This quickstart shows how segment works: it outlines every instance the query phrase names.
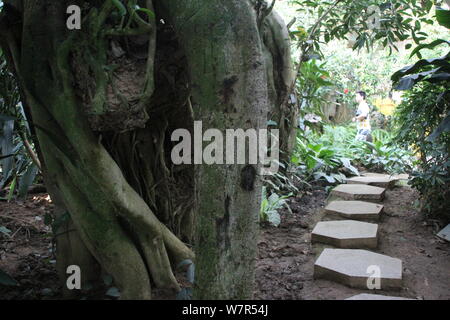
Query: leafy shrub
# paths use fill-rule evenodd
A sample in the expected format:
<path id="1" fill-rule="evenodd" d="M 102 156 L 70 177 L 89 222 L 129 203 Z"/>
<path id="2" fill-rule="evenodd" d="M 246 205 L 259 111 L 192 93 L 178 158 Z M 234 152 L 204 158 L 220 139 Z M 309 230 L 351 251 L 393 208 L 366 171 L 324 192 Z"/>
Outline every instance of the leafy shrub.
<path id="1" fill-rule="evenodd" d="M 331 184 L 336 183 L 342 183 L 347 175 L 359 175 L 358 170 L 354 167 L 358 165 L 370 170 L 379 172 L 400 173 L 410 171 L 415 163 L 413 155 L 410 151 L 398 145 L 394 142 L 393 135 L 387 131 L 379 129 L 373 131 L 373 142 L 359 141 L 355 141 L 356 129 L 354 123 L 346 126 L 339 126 L 325 125 L 323 134 L 319 135 L 312 132 L 305 136 L 300 135 L 297 139 L 297 145 L 292 158 L 292 163 L 297 166 L 304 176 L 307 181 L 316 180 L 324 180 Z"/>
<path id="2" fill-rule="evenodd" d="M 404 100 L 397 109 L 396 122 L 398 127 L 397 134 L 397 142 L 417 153 L 420 159 L 420 164 L 413 173 L 410 184 L 420 192 L 422 201 L 422 210 L 430 216 L 438 216 L 450 219 L 450 132 L 443 132 L 433 140 L 432 134 L 440 125 L 445 117 L 450 111 L 450 91 L 445 86 L 422 82 L 415 87 L 405 95 Z"/>
<path id="3" fill-rule="evenodd" d="M 381 172 L 387 172 L 391 174 L 398 173 L 403 173 L 412 169 L 413 165 L 415 162 L 411 153 L 406 150 L 399 147 L 392 143 L 385 143 L 380 140 L 373 143 L 365 141 L 362 142 L 364 145 L 360 160 L 361 164 L 372 171 Z"/>
<path id="4" fill-rule="evenodd" d="M 292 158 L 293 163 L 299 166 L 299 169 L 303 171 L 306 176 L 306 180 L 310 180 L 312 177 L 315 180 L 325 179 L 329 183 L 343 182 L 346 176 L 342 172 L 338 171 L 342 168 L 345 168 L 353 174 L 358 175 L 358 171 L 355 167 L 351 165 L 350 159 L 340 156 L 334 149 L 321 144 L 306 143 L 297 137 L 297 147 Z"/>
<path id="5" fill-rule="evenodd" d="M 302 115 L 309 113 L 313 113 L 322 115 L 322 107 L 327 101 L 325 96 L 330 90 L 330 86 L 334 86 L 334 83 L 326 79 L 330 79 L 330 74 L 324 69 L 326 62 L 318 63 L 314 58 L 312 60 L 302 63 L 297 83 L 297 91 L 301 104 L 300 111 Z"/>

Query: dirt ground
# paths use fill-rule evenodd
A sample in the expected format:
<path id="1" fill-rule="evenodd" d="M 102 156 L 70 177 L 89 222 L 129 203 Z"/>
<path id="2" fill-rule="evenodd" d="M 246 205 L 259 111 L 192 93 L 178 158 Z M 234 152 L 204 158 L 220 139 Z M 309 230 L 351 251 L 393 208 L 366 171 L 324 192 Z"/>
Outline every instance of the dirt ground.
<path id="1" fill-rule="evenodd" d="M 32 300 L 49 298 L 58 294 L 59 288 L 55 267 L 55 257 L 53 256 L 51 231 L 49 227 L 44 224 L 45 213 L 53 208 L 47 194 L 30 195 L 24 203 L 12 203 L 0 202 L 0 225 L 10 229 L 9 237 L 0 233 L 0 269 L 12 276 L 20 283 L 19 287 L 0 287 L 0 299 L 23 299 Z"/>
<path id="2" fill-rule="evenodd" d="M 450 299 L 450 244 L 434 236 L 441 228 L 436 221 L 424 222 L 423 218 L 414 207 L 414 203 L 418 196 L 414 190 L 406 186 L 397 186 L 392 190 L 388 190 L 384 201 L 385 213 L 380 222 L 379 245 L 376 252 L 399 258 L 403 261 L 404 287 L 398 291 L 376 291 L 353 289 L 330 281 L 313 279 L 313 270 L 314 262 L 325 246 L 311 245 L 310 234 L 316 223 L 323 218 L 322 210 L 326 201 L 326 193 L 321 189 L 302 197 L 291 199 L 290 204 L 294 214 L 284 211 L 281 227 L 277 228 L 267 228 L 262 230 L 259 242 L 259 253 L 257 268 L 255 299 L 341 300 L 360 293 L 374 293 L 418 299 L 431 300 L 439 299 L 446 300 Z"/>
<path id="3" fill-rule="evenodd" d="M 317 190 L 289 200 L 293 213 L 282 211 L 282 223 L 279 228 L 265 227 L 261 229 L 256 275 L 255 299 L 344 299 L 362 291 L 324 280 L 313 280 L 313 268 L 314 262 L 323 247 L 310 244 L 310 233 L 315 224 L 322 219 L 321 209 L 325 203 L 327 195 L 322 187 Z M 379 293 L 419 299 L 450 299 L 450 244 L 436 237 L 439 226 L 433 221 L 426 223 L 413 207 L 413 203 L 417 197 L 414 191 L 408 187 L 398 187 L 388 192 L 384 205 L 386 213 L 380 222 L 380 238 L 378 252 L 402 259 L 404 270 L 404 288 L 400 291 Z M 44 214 L 53 208 L 46 194 L 29 195 L 25 203 L 0 203 L 0 225 L 8 228 L 11 232 L 8 237 L 0 233 L 0 268 L 10 274 L 20 283 L 20 287 L 0 287 L 0 299 L 28 299 L 32 300 L 45 299 L 62 299 L 55 268 L 55 260 L 52 249 L 52 241 L 50 228 L 44 224 Z M 156 298 L 163 299 L 174 297 L 158 294 Z M 96 299 L 107 299 L 104 295 Z"/>

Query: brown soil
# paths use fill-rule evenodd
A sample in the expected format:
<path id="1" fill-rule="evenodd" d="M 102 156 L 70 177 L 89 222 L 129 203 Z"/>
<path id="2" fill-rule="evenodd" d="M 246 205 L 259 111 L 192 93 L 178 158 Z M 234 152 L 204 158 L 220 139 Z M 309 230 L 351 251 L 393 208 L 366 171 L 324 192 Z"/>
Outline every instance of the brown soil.
<path id="1" fill-rule="evenodd" d="M 310 233 L 315 224 L 323 218 L 321 211 L 326 201 L 327 195 L 323 188 L 289 200 L 293 214 L 282 211 L 282 222 L 279 228 L 265 227 L 261 230 L 256 275 L 255 299 L 343 299 L 365 291 L 351 288 L 325 280 L 313 280 L 313 263 L 323 247 L 310 244 Z M 378 252 L 402 259 L 404 268 L 404 289 L 396 292 L 379 292 L 383 294 L 423 299 L 450 299 L 450 244 L 434 236 L 440 227 L 434 220 L 426 223 L 412 205 L 418 195 L 408 187 L 398 187 L 388 192 L 384 203 L 386 213 L 380 223 L 380 238 Z M 62 299 L 55 268 L 50 228 L 44 224 L 45 213 L 53 208 L 46 194 L 30 195 L 25 203 L 0 203 L 0 225 L 11 230 L 10 236 L 0 235 L 0 268 L 12 276 L 21 284 L 17 287 L 0 287 L 0 299 Z M 155 292 L 157 299 L 173 298 L 173 296 Z M 98 294 L 96 298 L 102 299 L 109 298 Z"/>
<path id="2" fill-rule="evenodd" d="M 354 289 L 326 280 L 313 280 L 314 263 L 324 246 L 310 244 L 310 234 L 315 224 L 323 218 L 322 209 L 326 201 L 326 195 L 324 191 L 319 190 L 290 201 L 294 214 L 292 215 L 286 211 L 282 215 L 283 221 L 279 228 L 270 227 L 262 230 L 259 242 L 259 256 L 257 262 L 257 269 L 255 298 L 262 299 L 341 300 L 360 293 L 376 293 L 369 290 Z M 404 287 L 399 291 L 381 291 L 375 292 L 380 294 L 427 300 L 436 299 L 450 300 L 450 244 L 434 236 L 441 226 L 435 221 L 424 222 L 423 218 L 414 207 L 414 203 L 417 198 L 416 192 L 407 186 L 398 186 L 392 190 L 388 190 L 384 203 L 385 214 L 379 223 L 380 227 L 379 245 L 377 252 L 401 259 L 403 263 Z"/>
<path id="3" fill-rule="evenodd" d="M 0 202 L 0 225 L 12 231 L 6 236 L 0 232 L 0 270 L 2 270 L 19 282 L 19 286 L 4 287 L 0 285 L 0 300 L 50 300 L 63 299 L 61 288 L 55 267 L 54 243 L 52 236 L 51 227 L 45 225 L 45 215 L 53 210 L 53 204 L 46 193 L 31 195 L 23 203 L 14 203 Z M 114 300 L 118 297 L 105 294 L 111 286 L 104 283 L 96 283 L 89 289 L 74 293 L 76 299 L 95 299 Z M 152 293 L 154 300 L 162 300 L 175 299 L 175 294 L 166 290 L 153 288 Z M 175 275 L 184 289 L 191 286 L 186 282 L 184 270 L 177 270 Z"/>
<path id="4" fill-rule="evenodd" d="M 0 269 L 12 276 L 21 284 L 17 287 L 4 287 L 0 286 L 0 299 L 47 299 L 57 294 L 59 288 L 55 267 L 55 259 L 53 255 L 51 231 L 49 227 L 44 224 L 45 213 L 51 210 L 52 206 L 48 199 L 47 194 L 41 194 L 37 195 L 30 195 L 25 203 L 12 203 L 0 202 L 0 225 L 12 230 L 8 237 L 0 233 Z"/>

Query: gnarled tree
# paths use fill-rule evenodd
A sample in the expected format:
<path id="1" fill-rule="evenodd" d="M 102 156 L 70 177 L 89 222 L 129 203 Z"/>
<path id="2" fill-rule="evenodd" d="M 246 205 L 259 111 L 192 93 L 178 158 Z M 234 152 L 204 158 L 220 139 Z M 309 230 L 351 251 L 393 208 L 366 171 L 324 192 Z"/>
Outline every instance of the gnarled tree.
<path id="1" fill-rule="evenodd" d="M 85 281 L 98 277 L 98 266 L 111 274 L 124 299 L 151 299 L 151 286 L 181 290 L 173 270 L 182 260 L 195 260 L 196 274 L 194 297 L 213 299 L 250 298 L 252 290 L 258 214 L 260 203 L 260 182 L 257 165 L 173 165 L 170 158 L 172 132 L 180 127 L 193 132 L 194 120 L 202 120 L 203 129 L 261 129 L 267 126 L 268 114 L 292 113 L 296 106 L 286 105 L 293 78 L 288 33 L 281 19 L 263 2 L 246 0 L 90 0 L 7 0 L 0 16 L 0 42 L 19 85 L 29 120 L 33 125 L 47 187 L 57 207 L 56 220 L 67 215 L 71 217 L 57 232 L 57 266 L 64 282 L 67 265 L 80 265 Z M 81 30 L 68 30 L 66 23 L 68 6 L 76 4 L 82 9 Z"/>

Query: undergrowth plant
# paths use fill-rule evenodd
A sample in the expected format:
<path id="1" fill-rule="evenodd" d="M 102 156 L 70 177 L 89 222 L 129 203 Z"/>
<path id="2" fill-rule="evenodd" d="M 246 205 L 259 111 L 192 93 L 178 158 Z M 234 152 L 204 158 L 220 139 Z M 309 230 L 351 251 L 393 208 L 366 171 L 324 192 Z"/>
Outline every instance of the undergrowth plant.
<path id="1" fill-rule="evenodd" d="M 350 175 L 360 175 L 358 167 L 377 172 L 386 172 L 391 174 L 409 172 L 415 164 L 415 159 L 411 152 L 395 143 L 393 134 L 385 130 L 377 129 L 372 132 L 373 142 L 355 140 L 356 132 L 356 128 L 354 124 L 340 126 L 324 125 L 322 134 L 311 132 L 305 135 L 298 135 L 296 148 L 292 157 L 292 162 L 303 175 L 306 181 L 313 181 L 322 180 L 332 184 L 344 182 L 345 178 Z"/>
<path id="2" fill-rule="evenodd" d="M 441 217 L 448 221 L 450 221 L 450 132 L 443 132 L 437 137 L 433 139 L 432 134 L 440 125 L 446 115 L 450 113 L 450 90 L 444 86 L 422 82 L 406 94 L 404 100 L 397 109 L 396 118 L 397 128 L 397 142 L 410 149 L 418 155 L 420 163 L 413 172 L 410 184 L 421 193 L 421 210 L 431 217 Z"/>
<path id="3" fill-rule="evenodd" d="M 281 196 L 275 192 L 274 192 L 269 195 L 266 187 L 262 187 L 262 197 L 260 213 L 260 222 L 267 222 L 277 227 L 281 224 L 281 217 L 279 211 L 281 209 L 284 207 L 291 213 L 291 210 L 286 200 L 293 195 L 291 194 Z"/>

